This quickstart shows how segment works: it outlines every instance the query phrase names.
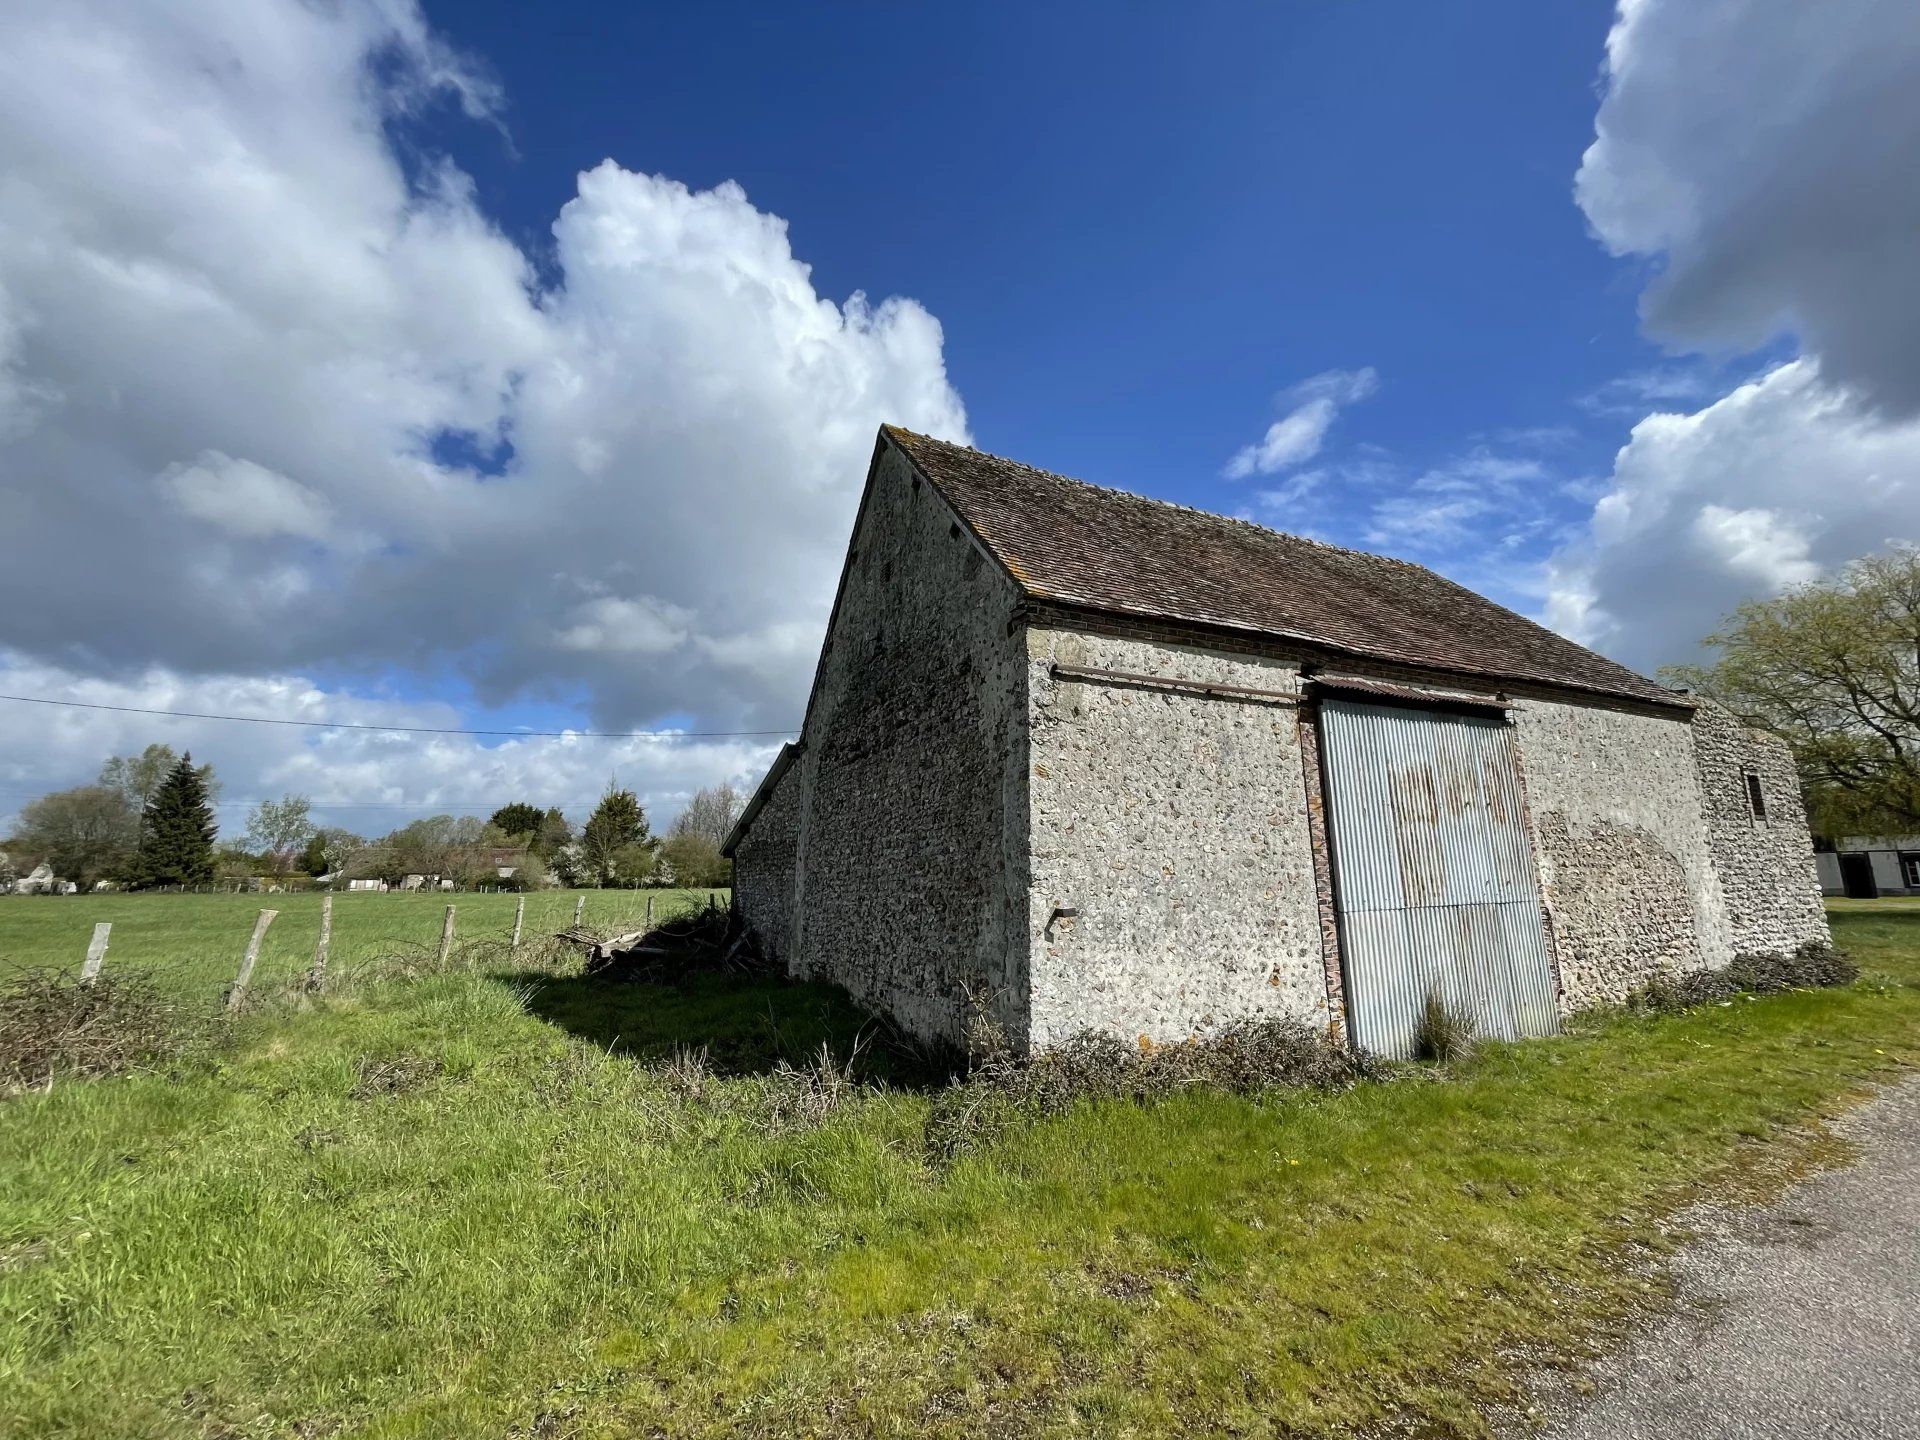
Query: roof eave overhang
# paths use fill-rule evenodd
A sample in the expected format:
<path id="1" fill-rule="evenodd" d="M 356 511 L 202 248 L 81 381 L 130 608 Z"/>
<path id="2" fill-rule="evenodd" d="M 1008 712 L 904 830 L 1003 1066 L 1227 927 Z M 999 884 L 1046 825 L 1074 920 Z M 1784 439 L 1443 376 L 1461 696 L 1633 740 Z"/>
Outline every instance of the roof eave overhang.
<path id="1" fill-rule="evenodd" d="M 791 766 L 803 747 L 804 741 L 785 742 L 720 847 L 722 856 L 731 859 L 739 842 L 770 799 L 780 780 Z"/>

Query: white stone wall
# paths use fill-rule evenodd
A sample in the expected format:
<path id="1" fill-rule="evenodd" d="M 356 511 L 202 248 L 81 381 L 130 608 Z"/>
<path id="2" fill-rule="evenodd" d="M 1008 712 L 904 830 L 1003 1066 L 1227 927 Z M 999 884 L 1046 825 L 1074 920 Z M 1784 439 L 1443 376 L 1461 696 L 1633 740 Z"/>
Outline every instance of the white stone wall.
<path id="1" fill-rule="evenodd" d="M 1551 919 L 1566 1009 L 1623 997 L 1658 975 L 1725 965 L 1733 953 L 1729 924 L 1713 857 L 1696 768 L 1692 729 L 1687 718 L 1527 698 L 1516 703 L 1515 722 L 1545 903 Z"/>
<path id="2" fill-rule="evenodd" d="M 1035 626 L 1027 631 L 1030 740 L 1031 891 L 1027 907 L 1032 1045 L 1044 1049 L 1088 1028 L 1159 1043 L 1180 1040 L 1239 1018 L 1285 1015 L 1324 1024 L 1328 1002 L 1295 707 L 1117 682 L 1056 679 L 1055 664 L 1298 693 L 1297 664 L 1138 639 L 1096 636 Z"/>

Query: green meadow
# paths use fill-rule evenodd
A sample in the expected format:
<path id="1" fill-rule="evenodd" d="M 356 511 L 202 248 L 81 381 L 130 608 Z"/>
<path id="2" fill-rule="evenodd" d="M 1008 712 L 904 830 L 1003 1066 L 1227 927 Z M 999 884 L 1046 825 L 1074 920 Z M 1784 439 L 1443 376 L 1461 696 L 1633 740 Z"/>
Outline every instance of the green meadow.
<path id="1" fill-rule="evenodd" d="M 92 894 L 81 896 L 16 896 L 0 898 L 0 973 L 33 966 L 77 966 L 84 957 L 96 922 L 112 923 L 107 966 L 142 970 L 170 989 L 215 994 L 234 978 L 260 910 L 276 909 L 257 964 L 254 983 L 267 987 L 299 978 L 311 964 L 319 932 L 322 894 L 310 892 L 267 894 Z M 336 894 L 329 963 L 346 967 L 408 951 L 437 950 L 447 905 L 455 905 L 457 940 L 510 939 L 518 896 L 510 893 L 347 892 Z M 639 926 L 652 899 L 657 919 L 697 906 L 725 891 L 625 890 L 543 890 L 526 894 L 525 938 L 548 936 L 571 925 L 576 902 L 584 899 L 584 924 L 607 931 Z"/>
<path id="2" fill-rule="evenodd" d="M 808 1063 L 823 1042 L 843 1058 L 872 1032 L 842 994 L 823 987 L 701 977 L 668 986 L 594 981 L 544 946 L 510 964 L 491 951 L 447 974 L 357 986 L 240 1015 L 222 1047 L 144 1074 L 65 1083 L 0 1102 L 0 1435 L 21 1437 L 820 1436 L 1486 1434 L 1490 1409 L 1522 1400 L 1520 1365 L 1573 1361 L 1661 1294 L 1662 1217 L 1704 1192 L 1762 1193 L 1804 1167 L 1845 1158 L 1821 1122 L 1920 1061 L 1920 904 L 1836 902 L 1835 935 L 1865 970 L 1850 988 L 1745 999 L 1678 1015 L 1588 1018 L 1556 1040 L 1487 1048 L 1448 1072 L 1416 1066 L 1338 1094 L 1184 1092 L 1158 1103 L 1093 1102 L 1006 1129 L 954 1162 L 936 1158 L 924 1140 L 933 1095 Z M 77 962 L 92 918 L 115 920 L 113 964 L 148 964 L 216 986 L 243 945 L 253 908 L 284 899 L 278 970 L 304 966 L 313 928 L 309 899 L 107 898 L 0 905 L 0 952 L 14 963 Z M 339 901 L 340 944 L 433 943 L 444 899 L 374 896 Z M 510 925 L 513 897 L 465 897 L 477 929 Z M 535 896 L 544 930 L 571 919 L 570 897 Z"/>

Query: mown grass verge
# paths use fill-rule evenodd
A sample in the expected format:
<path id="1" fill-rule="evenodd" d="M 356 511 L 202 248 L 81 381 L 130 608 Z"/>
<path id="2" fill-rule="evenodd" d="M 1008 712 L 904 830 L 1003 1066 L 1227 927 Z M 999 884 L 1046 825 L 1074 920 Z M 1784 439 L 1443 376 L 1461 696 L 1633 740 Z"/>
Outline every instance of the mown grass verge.
<path id="1" fill-rule="evenodd" d="M 1703 1186 L 1754 1170 L 1762 1141 L 1808 1125 L 1920 1055 L 1920 906 L 1839 910 L 1835 931 L 1866 971 L 1854 987 L 1717 1002 L 1679 1015 L 1607 1017 L 1553 1042 L 1482 1047 L 1470 1063 L 1332 1094 L 1182 1089 L 1155 1101 L 1085 1100 L 942 1160 L 928 1153 L 934 1094 L 840 1083 L 803 1105 L 773 1062 L 853 1043 L 861 1018 L 834 991 L 705 977 L 682 987 L 611 985 L 597 996 L 573 980 L 459 974 L 377 986 L 296 1012 L 243 1017 L 226 1053 L 154 1073 L 61 1085 L 0 1104 L 0 1433 L 11 1436 L 1292 1434 L 1362 1432 L 1390 1423 L 1437 1435 L 1481 1433 L 1483 1408 L 1514 1395 L 1515 1359 L 1571 1355 L 1647 1296 L 1646 1267 L 1623 1261 L 1667 1243 L 1658 1218 Z M 728 1074 L 675 1052 L 705 1040 Z"/>

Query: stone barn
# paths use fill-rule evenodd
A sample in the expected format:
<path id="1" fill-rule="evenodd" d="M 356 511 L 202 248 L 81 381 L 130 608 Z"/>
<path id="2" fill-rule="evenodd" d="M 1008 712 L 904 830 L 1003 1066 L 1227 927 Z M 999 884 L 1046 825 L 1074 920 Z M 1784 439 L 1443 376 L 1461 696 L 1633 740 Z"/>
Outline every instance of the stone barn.
<path id="1" fill-rule="evenodd" d="M 1382 1054 L 1405 1053 L 1424 996 L 1436 991 L 1502 1037 L 1548 1034 L 1572 1008 L 1625 995 L 1655 977 L 1828 939 L 1804 808 L 1787 748 L 1715 707 L 1658 685 L 1421 567 L 1065 478 L 886 426 L 880 430 L 800 737 L 780 753 L 729 838 L 739 913 L 793 976 L 829 979 L 923 1037 L 959 1038 L 983 1014 L 1018 1047 L 1039 1051 L 1088 1029 L 1171 1043 L 1244 1018 L 1298 1017 Z"/>

